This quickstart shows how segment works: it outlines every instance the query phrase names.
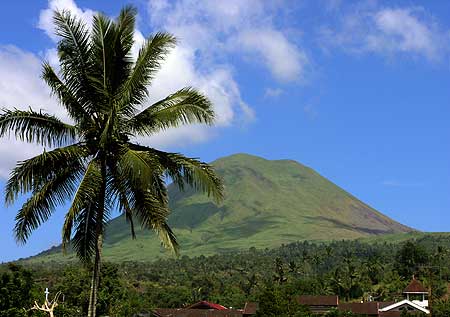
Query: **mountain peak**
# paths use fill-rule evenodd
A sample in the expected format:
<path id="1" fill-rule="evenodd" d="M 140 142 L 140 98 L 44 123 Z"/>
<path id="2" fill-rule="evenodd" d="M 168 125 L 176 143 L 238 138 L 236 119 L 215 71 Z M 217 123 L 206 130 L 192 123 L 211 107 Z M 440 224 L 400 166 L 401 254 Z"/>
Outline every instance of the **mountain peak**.
<path id="1" fill-rule="evenodd" d="M 180 242 L 182 254 L 190 255 L 211 254 L 224 251 L 247 249 L 252 246 L 257 248 L 276 247 L 282 244 L 302 240 L 319 240 L 352 239 L 383 234 L 408 232 L 413 230 L 391 219 L 354 197 L 313 170 L 293 160 L 268 160 L 264 158 L 244 153 L 240 153 L 220 158 L 212 163 L 224 182 L 225 188 L 225 198 L 222 204 L 216 205 L 205 195 L 188 188 L 182 193 L 173 185 L 169 186 L 169 194 L 171 214 L 168 220 Z M 130 236 L 128 225 L 122 216 L 110 222 L 106 232 L 105 255 L 122 260 L 145 260 L 164 255 L 157 238 L 151 232 L 137 229 L 138 241 L 133 241 Z"/>

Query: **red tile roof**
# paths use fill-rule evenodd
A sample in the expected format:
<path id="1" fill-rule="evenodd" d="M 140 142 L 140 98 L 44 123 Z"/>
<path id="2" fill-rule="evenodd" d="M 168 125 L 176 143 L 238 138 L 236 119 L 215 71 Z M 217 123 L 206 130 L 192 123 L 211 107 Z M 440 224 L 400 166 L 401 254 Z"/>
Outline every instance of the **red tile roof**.
<path id="1" fill-rule="evenodd" d="M 205 301 L 201 301 L 185 308 L 172 309 L 160 308 L 154 310 L 154 314 L 159 317 L 240 317 L 254 315 L 258 309 L 258 304 L 250 302 L 246 304 L 244 309 L 229 309 L 223 306 L 218 304 Z"/>
<path id="2" fill-rule="evenodd" d="M 204 309 L 155 309 L 153 313 L 159 317 L 243 317 L 243 310 L 228 309 L 224 310 Z"/>
<path id="3" fill-rule="evenodd" d="M 412 281 L 410 283 L 405 289 L 403 292 L 404 293 L 428 293 L 427 289 L 417 280 L 413 277 Z"/>
<path id="4" fill-rule="evenodd" d="M 213 303 L 206 301 L 200 301 L 200 302 L 190 305 L 192 306 L 185 307 L 188 309 L 208 309 L 221 310 L 225 310 L 229 309 L 219 304 Z"/>

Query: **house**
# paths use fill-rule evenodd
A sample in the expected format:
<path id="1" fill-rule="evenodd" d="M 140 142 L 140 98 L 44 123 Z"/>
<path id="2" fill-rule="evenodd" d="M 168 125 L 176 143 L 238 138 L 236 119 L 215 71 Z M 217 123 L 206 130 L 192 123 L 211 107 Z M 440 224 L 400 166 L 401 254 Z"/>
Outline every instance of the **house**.
<path id="1" fill-rule="evenodd" d="M 380 303 L 378 302 L 365 302 L 363 303 L 345 303 L 339 304 L 338 309 L 338 310 L 347 312 L 351 312 L 355 314 L 359 314 L 364 315 L 370 317 L 378 317 L 379 315 Z"/>
<path id="2" fill-rule="evenodd" d="M 322 314 L 335 309 L 342 311 L 351 312 L 355 314 L 371 317 L 400 317 L 402 310 L 407 310 L 411 315 L 430 314 L 428 303 L 428 292 L 418 280 L 413 277 L 413 279 L 403 292 L 405 299 L 398 302 L 377 302 L 373 301 L 369 302 L 353 303 L 339 303 L 338 296 L 317 296 L 305 295 L 298 298 L 298 303 L 308 306 L 313 313 Z"/>
<path id="3" fill-rule="evenodd" d="M 258 307 L 258 303 L 247 303 L 243 309 L 238 309 L 228 308 L 223 306 L 219 304 L 213 303 L 206 301 L 201 301 L 199 302 L 184 308 L 174 308 L 176 309 L 160 308 L 153 310 L 153 316 L 158 317 L 249 317 L 256 314 Z"/>
<path id="4" fill-rule="evenodd" d="M 313 313 L 322 314 L 337 308 L 339 303 L 338 296 L 334 295 L 330 296 L 317 296 L 307 295 L 303 295 L 298 297 L 298 302 L 302 305 L 308 306 Z"/>
<path id="5" fill-rule="evenodd" d="M 416 304 L 422 307 L 427 308 L 428 308 L 428 291 L 413 275 L 413 278 L 409 285 L 407 286 L 403 292 L 403 293 L 408 301 L 411 301 Z"/>

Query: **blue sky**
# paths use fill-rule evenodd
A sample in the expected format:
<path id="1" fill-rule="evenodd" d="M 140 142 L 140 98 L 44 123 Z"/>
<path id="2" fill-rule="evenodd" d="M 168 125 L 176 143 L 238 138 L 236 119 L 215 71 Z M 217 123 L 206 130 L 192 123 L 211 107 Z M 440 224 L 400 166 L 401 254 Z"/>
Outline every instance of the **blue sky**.
<path id="1" fill-rule="evenodd" d="M 142 142 L 171 151 L 177 151 L 209 161 L 238 152 L 250 153 L 272 159 L 294 159 L 313 168 L 360 199 L 389 216 L 405 224 L 423 231 L 450 231 L 450 88 L 450 1 L 281 1 L 236 0 L 224 1 L 192 0 L 168 1 L 163 0 L 109 1 L 51 0 L 30 2 L 10 1 L 2 3 L 0 20 L 0 105 L 8 107 L 45 109 L 65 119 L 65 113 L 60 109 L 39 77 L 40 65 L 44 59 L 56 65 L 56 39 L 52 33 L 51 12 L 55 9 L 68 9 L 88 23 L 97 10 L 114 17 L 123 5 L 131 3 L 139 8 L 139 16 L 136 35 L 138 45 L 150 33 L 162 30 L 173 32 L 179 39 L 179 45 L 171 54 L 152 86 L 150 101 L 156 100 L 185 85 L 193 85 L 207 94 L 214 102 L 218 116 L 216 128 L 193 126 L 169 131 Z M 35 232 L 26 246 L 19 246 L 13 241 L 12 230 L 18 205 L 3 209 L 0 225 L 0 262 L 30 255 L 59 243 L 64 207 L 57 211 L 52 219 Z M 0 186 L 3 187 L 9 172 L 17 160 L 25 159 L 43 150 L 38 147 L 6 139 L 0 141 Z"/>

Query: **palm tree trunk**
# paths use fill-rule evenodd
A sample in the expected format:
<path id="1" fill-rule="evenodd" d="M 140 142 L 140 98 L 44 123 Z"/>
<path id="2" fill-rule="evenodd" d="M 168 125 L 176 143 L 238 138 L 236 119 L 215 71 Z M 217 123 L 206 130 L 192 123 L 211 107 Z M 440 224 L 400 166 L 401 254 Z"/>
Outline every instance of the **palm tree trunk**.
<path id="1" fill-rule="evenodd" d="M 88 313 L 88 317 L 96 317 L 96 308 L 97 302 L 98 290 L 100 279 L 101 262 L 102 256 L 103 234 L 103 220 L 105 205 L 106 178 L 106 163 L 102 160 L 101 172 L 103 181 L 99 199 L 99 207 L 96 222 L 97 227 L 96 232 L 97 239 L 96 244 L 95 255 L 91 285 L 89 302 Z"/>
<path id="2" fill-rule="evenodd" d="M 100 278 L 101 262 L 102 250 L 103 236 L 101 233 L 97 238 L 96 247 L 96 251 L 92 276 L 90 293 L 88 313 L 88 317 L 96 317 L 96 309 L 98 290 Z"/>

